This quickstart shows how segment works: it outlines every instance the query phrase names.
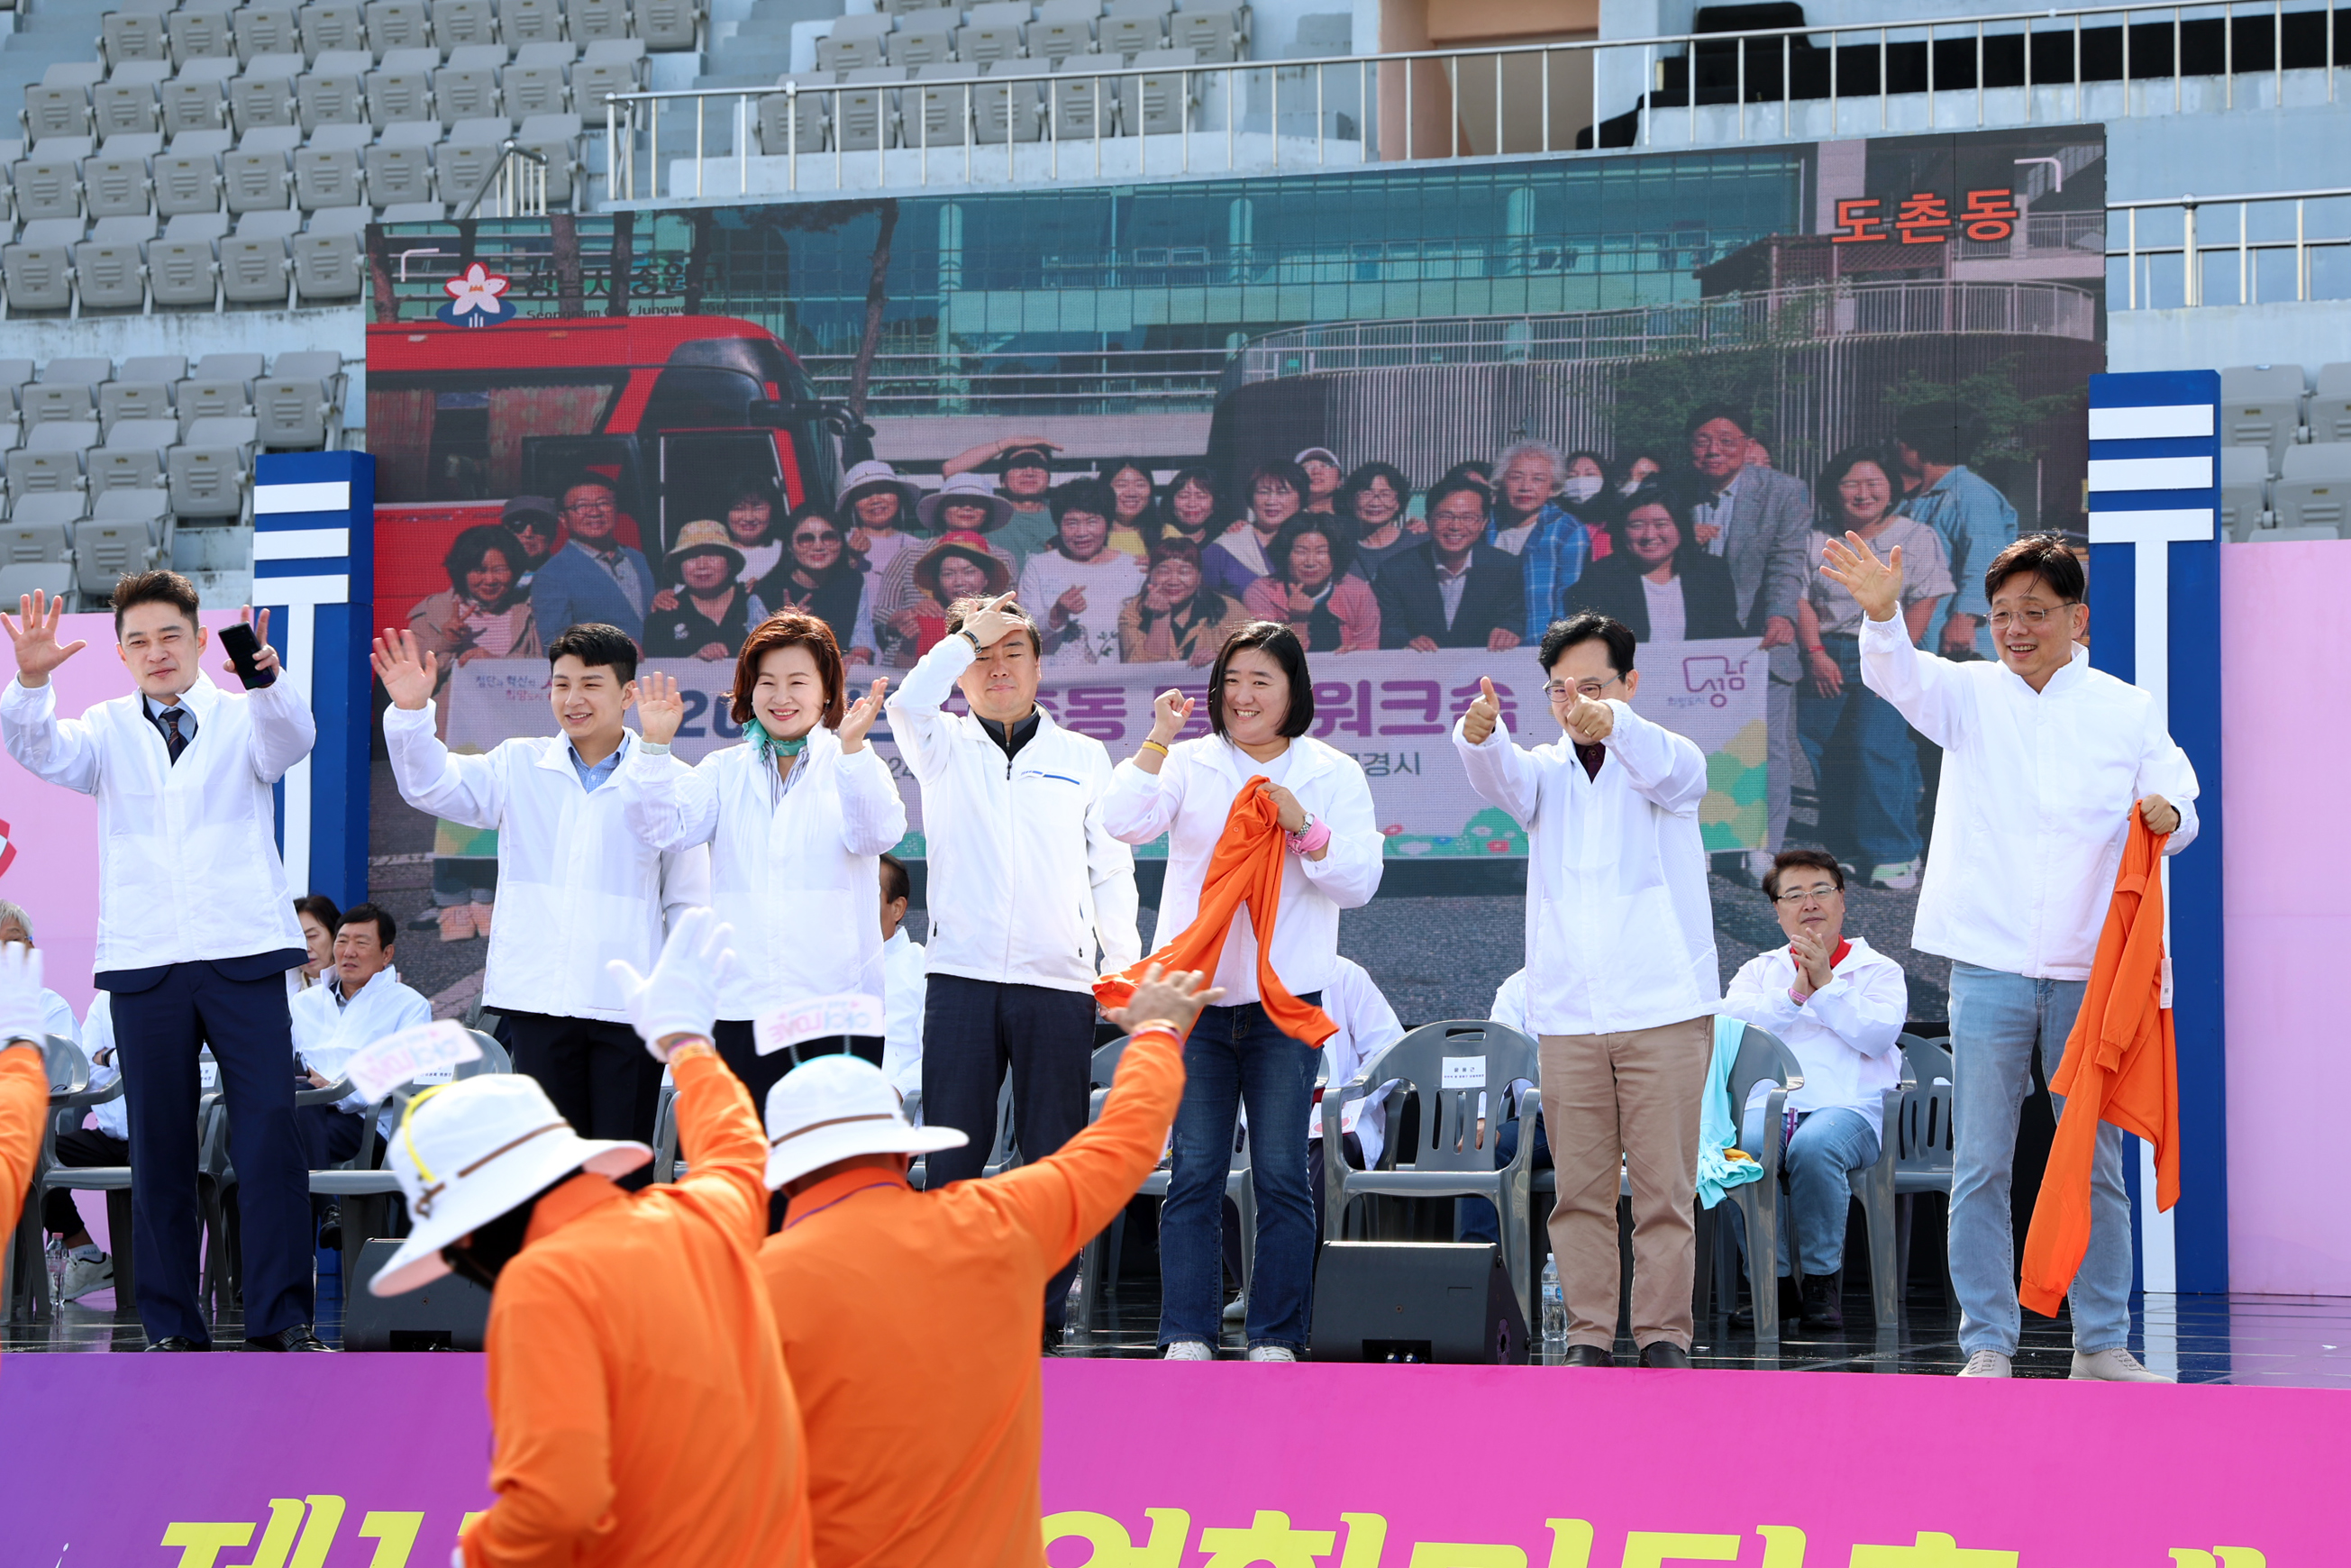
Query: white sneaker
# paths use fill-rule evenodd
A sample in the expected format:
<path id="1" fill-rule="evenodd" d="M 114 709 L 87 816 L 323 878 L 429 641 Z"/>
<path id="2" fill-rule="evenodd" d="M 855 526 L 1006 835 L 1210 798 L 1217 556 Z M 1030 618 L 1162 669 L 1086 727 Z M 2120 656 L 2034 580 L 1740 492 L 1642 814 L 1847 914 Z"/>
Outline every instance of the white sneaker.
<path id="1" fill-rule="evenodd" d="M 1164 1351 L 1163 1359 L 1171 1362 L 1204 1362 L 1215 1360 L 1214 1353 L 1207 1343 L 1196 1341 L 1183 1341 L 1170 1343 Z"/>
<path id="2" fill-rule="evenodd" d="M 1249 1348 L 1247 1357 L 1248 1361 L 1254 1363 L 1271 1363 L 1292 1364 L 1298 1362 L 1298 1355 L 1291 1350 L 1281 1345 L 1265 1344 Z"/>
<path id="3" fill-rule="evenodd" d="M 102 1255 L 96 1260 L 69 1256 L 63 1277 L 62 1292 L 64 1299 L 71 1301 L 112 1286 L 114 1282 L 114 1270 L 111 1256 Z"/>
<path id="4" fill-rule="evenodd" d="M 2094 1353 L 2074 1352 L 2070 1375 L 2071 1379 L 2163 1384 L 2177 1383 L 2176 1377 L 2153 1371 L 2143 1365 L 2125 1347 L 2117 1346 Z"/>
<path id="5" fill-rule="evenodd" d="M 1247 1296 L 1238 1294 L 1223 1309 L 1222 1321 L 1228 1323 L 1238 1323 L 1245 1321 L 1247 1311 Z"/>
<path id="6" fill-rule="evenodd" d="M 2003 1354 L 1989 1350 L 1980 1350 L 1972 1354 L 1966 1366 L 1958 1375 L 1964 1377 L 1987 1377 L 2006 1378 L 2013 1376 L 2011 1357 Z"/>
<path id="7" fill-rule="evenodd" d="M 1872 869 L 1868 881 L 1871 889 L 1886 891 L 1914 891 L 1918 885 L 1917 862 L 1911 861 L 1876 866 Z"/>
<path id="8" fill-rule="evenodd" d="M 1759 886 L 1765 876 L 1771 873 L 1774 868 L 1776 856 L 1769 851 L 1758 850 L 1748 852 L 1747 870 Z"/>

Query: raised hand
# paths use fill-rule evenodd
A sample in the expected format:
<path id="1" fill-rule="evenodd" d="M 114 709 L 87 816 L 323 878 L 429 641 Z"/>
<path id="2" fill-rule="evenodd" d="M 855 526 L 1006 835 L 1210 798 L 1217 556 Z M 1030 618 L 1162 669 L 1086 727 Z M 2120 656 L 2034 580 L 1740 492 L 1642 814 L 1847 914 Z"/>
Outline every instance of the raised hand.
<path id="1" fill-rule="evenodd" d="M 1018 599 L 1016 591 L 1008 592 L 991 601 L 978 612 L 967 618 L 957 632 L 968 634 L 983 652 L 1013 632 L 1023 622 L 1005 613 L 1005 608 Z"/>
<path id="2" fill-rule="evenodd" d="M 1480 677 L 1480 695 L 1472 701 L 1465 715 L 1464 737 L 1471 745 L 1482 745 L 1495 731 L 1500 718 L 1500 702 L 1489 677 Z"/>
<path id="3" fill-rule="evenodd" d="M 373 641 L 372 667 L 396 706 L 408 712 L 424 708 L 435 688 L 438 673 L 437 658 L 430 650 L 420 653 L 418 641 L 413 632 L 390 628 Z"/>
<path id="4" fill-rule="evenodd" d="M 1194 699 L 1171 687 L 1154 701 L 1154 721 L 1149 737 L 1164 746 L 1168 744 L 1189 719 L 1195 706 Z"/>
<path id="5" fill-rule="evenodd" d="M 1562 725 L 1573 740 L 1584 745 L 1597 745 L 1614 731 L 1614 708 L 1605 700 L 1584 697 L 1579 690 L 1562 717 Z"/>
<path id="6" fill-rule="evenodd" d="M 1051 612 L 1055 624 L 1060 625 L 1082 614 L 1086 608 L 1086 598 L 1082 586 L 1071 586 L 1056 601 Z"/>
<path id="7" fill-rule="evenodd" d="M 651 604 L 651 610 L 665 613 L 675 610 L 680 601 L 677 591 L 672 587 L 664 587 L 658 591 Z"/>
<path id="8" fill-rule="evenodd" d="M 867 694 L 849 706 L 836 730 L 843 753 L 853 753 L 863 748 L 867 733 L 883 710 L 883 699 L 890 683 L 886 676 L 873 679 Z"/>
<path id="9" fill-rule="evenodd" d="M 64 599 L 51 600 L 40 590 L 20 601 L 21 625 L 0 612 L 0 622 L 14 643 L 19 683 L 30 689 L 47 685 L 50 673 L 88 644 L 85 639 L 59 645 L 57 632 Z"/>
<path id="10" fill-rule="evenodd" d="M 664 746 L 671 744 L 683 722 L 684 704 L 679 685 L 674 677 L 656 671 L 642 674 L 636 684 L 636 703 L 641 736 L 644 741 Z"/>
<path id="11" fill-rule="evenodd" d="M 1790 953 L 1797 970 L 1794 988 L 1807 998 L 1827 987 L 1834 978 L 1830 949 L 1822 936 L 1808 931 L 1796 933 L 1790 940 Z"/>
<path id="12" fill-rule="evenodd" d="M 256 674 L 273 674 L 281 667 L 277 653 L 268 641 L 269 611 L 265 608 L 256 613 L 250 605 L 240 609 L 240 622 L 252 626 L 258 644 L 253 661 Z M 227 673 L 239 674 L 233 661 L 225 660 L 222 667 Z"/>
<path id="13" fill-rule="evenodd" d="M 1497 653 L 1512 650 L 1520 645 L 1522 639 L 1518 632 L 1509 627 L 1498 625 L 1489 631 L 1487 645 L 1489 652 Z"/>
<path id="14" fill-rule="evenodd" d="M 1180 1040 L 1186 1036 L 1201 1010 L 1222 998 L 1222 989 L 1205 986 L 1205 977 L 1198 971 L 1166 972 L 1156 963 L 1150 966 L 1134 989 L 1125 1008 L 1107 1013 L 1110 1020 L 1132 1035 L 1148 1025 L 1165 1026 Z"/>
<path id="15" fill-rule="evenodd" d="M 1822 574 L 1845 588 L 1871 621 L 1888 622 L 1897 616 L 1903 579 L 1902 547 L 1896 545 L 1883 560 L 1858 533 L 1848 532 L 1844 542 L 1830 538 L 1824 544 Z"/>
<path id="16" fill-rule="evenodd" d="M 691 1040 L 707 1040 L 712 1034 L 720 984 L 736 962 L 731 926 L 721 923 L 714 910 L 696 906 L 679 915 L 649 977 L 641 975 L 624 959 L 612 959 L 606 965 L 621 993 L 624 1013 L 656 1060 L 666 1061 L 672 1050 Z"/>

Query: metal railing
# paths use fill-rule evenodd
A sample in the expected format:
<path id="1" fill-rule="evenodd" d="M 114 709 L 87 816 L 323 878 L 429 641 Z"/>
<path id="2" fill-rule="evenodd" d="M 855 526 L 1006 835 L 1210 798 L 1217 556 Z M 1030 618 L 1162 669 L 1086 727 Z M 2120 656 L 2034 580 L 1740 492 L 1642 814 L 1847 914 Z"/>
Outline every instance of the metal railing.
<path id="1" fill-rule="evenodd" d="M 546 155 L 520 146 L 513 138 L 503 141 L 500 159 L 488 177 L 455 215 L 460 222 L 478 216 L 489 218 L 545 217 L 548 212 L 549 165 Z"/>
<path id="2" fill-rule="evenodd" d="M 2322 75 L 2311 100 L 2335 102 L 2338 57 L 2351 53 L 2334 0 L 2289 10 L 2283 0 L 2217 0 L 2217 4 L 2115 4 L 1967 16 L 1275 61 L 1123 66 L 1106 57 L 1070 56 L 1046 75 L 964 74 L 901 81 L 781 81 L 775 87 L 617 93 L 606 101 L 607 196 L 624 204 L 833 191 L 1309 168 L 1633 146 L 1688 146 L 2130 117 L 2240 104 L 2285 101 L 2290 70 Z M 2188 89 L 2199 79 L 2220 83 L 2217 104 Z M 689 171 L 663 170 L 664 152 Z"/>
<path id="3" fill-rule="evenodd" d="M 2110 268 L 2118 260 L 2123 267 L 2122 307 L 2130 309 L 2263 302 L 2263 274 L 2291 270 L 2291 295 L 2278 288 L 2271 302 L 2351 297 L 2351 267 L 2338 269 L 2336 291 L 2323 292 L 2316 274 L 2322 261 L 2337 261 L 2351 246 L 2351 187 L 2110 203 L 2110 212 L 2120 216 L 2122 246 L 2106 250 Z M 2210 299 L 2212 263 L 2218 259 L 2223 278 L 2234 262 L 2236 298 Z M 2272 258 L 2284 265 L 2263 267 Z"/>

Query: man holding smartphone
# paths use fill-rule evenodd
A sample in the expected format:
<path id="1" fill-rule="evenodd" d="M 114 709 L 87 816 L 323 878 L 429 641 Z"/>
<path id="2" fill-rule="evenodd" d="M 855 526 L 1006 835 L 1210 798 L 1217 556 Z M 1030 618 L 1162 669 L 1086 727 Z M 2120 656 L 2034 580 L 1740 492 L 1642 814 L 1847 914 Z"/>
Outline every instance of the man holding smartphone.
<path id="1" fill-rule="evenodd" d="M 60 604 L 37 593 L 21 601 L 21 623 L 0 618 L 15 647 L 17 674 L 0 696 L 0 733 L 10 754 L 38 778 L 96 797 L 101 838 L 95 985 L 109 995 L 128 1100 L 139 1311 L 152 1351 L 206 1351 L 212 1337 L 198 1299 L 197 1119 L 199 1049 L 209 1042 L 221 1071 L 238 1168 L 247 1350 L 325 1351 L 313 1332 L 308 1170 L 296 1128 L 290 1019 L 284 974 L 308 959 L 277 845 L 273 786 L 315 743 L 315 722 L 266 642 L 267 615 L 244 617 L 255 640 L 242 694 L 221 690 L 198 667 L 206 642 L 196 588 L 176 571 L 124 575 L 111 598 L 120 653 L 139 692 L 96 705 L 78 719 L 59 719 L 50 675 L 87 643 L 58 642 Z"/>

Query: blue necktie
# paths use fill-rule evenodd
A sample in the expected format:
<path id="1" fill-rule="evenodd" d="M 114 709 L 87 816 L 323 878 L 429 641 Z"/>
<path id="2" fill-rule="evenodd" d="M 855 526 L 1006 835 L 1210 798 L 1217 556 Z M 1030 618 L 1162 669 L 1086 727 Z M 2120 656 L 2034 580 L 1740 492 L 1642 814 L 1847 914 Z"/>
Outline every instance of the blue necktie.
<path id="1" fill-rule="evenodd" d="M 160 716 L 165 727 L 165 737 L 170 762 L 175 765 L 188 743 L 188 737 L 182 733 L 180 724 L 184 711 L 176 706 L 164 711 Z"/>

